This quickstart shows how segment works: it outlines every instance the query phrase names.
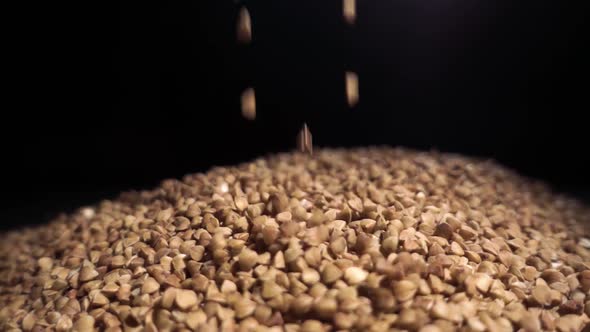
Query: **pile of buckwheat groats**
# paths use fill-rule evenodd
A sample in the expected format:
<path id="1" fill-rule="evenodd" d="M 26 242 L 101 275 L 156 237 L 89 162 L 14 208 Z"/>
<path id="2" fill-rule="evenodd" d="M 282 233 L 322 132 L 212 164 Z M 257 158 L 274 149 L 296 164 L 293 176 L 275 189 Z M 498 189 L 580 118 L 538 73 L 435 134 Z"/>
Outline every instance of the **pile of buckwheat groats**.
<path id="1" fill-rule="evenodd" d="M 340 330 L 389 331 L 581 331 L 590 319 L 590 269 L 589 210 L 575 201 L 552 194 L 544 185 L 524 179 L 493 163 L 446 154 L 415 152 L 401 149 L 375 148 L 351 150 L 319 150 L 313 157 L 302 154 L 282 154 L 233 167 L 215 168 L 207 173 L 186 176 L 183 181 L 168 180 L 153 191 L 128 194 L 53 220 L 50 224 L 3 234 L 0 246 L 0 329 L 4 331 L 230 331 L 335 331 Z"/>

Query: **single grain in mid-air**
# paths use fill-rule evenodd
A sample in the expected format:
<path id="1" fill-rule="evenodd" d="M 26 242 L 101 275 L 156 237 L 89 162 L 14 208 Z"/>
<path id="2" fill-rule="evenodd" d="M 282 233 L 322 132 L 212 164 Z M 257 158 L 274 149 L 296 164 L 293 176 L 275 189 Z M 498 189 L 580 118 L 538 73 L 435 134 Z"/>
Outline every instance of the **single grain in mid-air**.
<path id="1" fill-rule="evenodd" d="M 252 34 L 251 19 L 249 11 L 246 7 L 241 7 L 238 14 L 237 31 L 237 39 L 240 43 L 247 44 L 251 42 L 252 38 Z"/>
<path id="2" fill-rule="evenodd" d="M 359 101 L 359 90 L 358 75 L 355 73 L 348 70 L 345 74 L 347 103 L 351 108 L 357 105 Z"/>
<path id="3" fill-rule="evenodd" d="M 255 120 L 256 116 L 256 104 L 255 91 L 253 87 L 249 87 L 242 93 L 241 100 L 241 105 L 242 113 L 243 117 L 249 120 Z"/>
<path id="4" fill-rule="evenodd" d="M 355 23 L 356 19 L 356 0 L 343 0 L 343 15 L 346 22 L 351 25 Z"/>

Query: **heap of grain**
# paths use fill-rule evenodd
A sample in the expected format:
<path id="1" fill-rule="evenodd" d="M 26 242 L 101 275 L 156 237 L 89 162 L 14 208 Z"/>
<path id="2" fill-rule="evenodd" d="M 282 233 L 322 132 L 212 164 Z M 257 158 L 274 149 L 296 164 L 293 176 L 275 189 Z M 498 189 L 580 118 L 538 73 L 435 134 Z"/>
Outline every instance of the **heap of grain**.
<path id="1" fill-rule="evenodd" d="M 590 256 L 588 235 L 589 210 L 574 201 L 551 194 L 542 184 L 530 182 L 493 163 L 442 154 L 378 148 L 353 150 L 321 150 L 313 157 L 302 154 L 284 154 L 228 168 L 216 168 L 207 173 L 187 176 L 183 181 L 166 181 L 154 191 L 128 194 L 60 218 L 47 225 L 4 234 L 0 247 L 0 329 L 8 331 L 76 330 L 137 331 L 335 331 L 339 330 L 500 331 L 580 331 L 590 319 Z"/>

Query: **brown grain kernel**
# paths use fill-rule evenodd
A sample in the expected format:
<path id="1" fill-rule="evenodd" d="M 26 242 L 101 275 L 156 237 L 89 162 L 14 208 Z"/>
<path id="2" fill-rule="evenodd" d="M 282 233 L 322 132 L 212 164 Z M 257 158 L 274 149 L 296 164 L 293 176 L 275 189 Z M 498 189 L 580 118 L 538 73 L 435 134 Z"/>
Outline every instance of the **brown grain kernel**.
<path id="1" fill-rule="evenodd" d="M 243 117 L 249 120 L 254 120 L 256 117 L 256 101 L 255 92 L 254 88 L 249 88 L 245 89 L 241 96 L 241 108 Z"/>
<path id="2" fill-rule="evenodd" d="M 114 256 L 111 261 L 111 266 L 114 268 L 119 268 L 124 266 L 126 261 L 124 256 L 118 255 L 116 256 Z"/>
<path id="3" fill-rule="evenodd" d="M 459 230 L 459 234 L 466 240 L 469 240 L 467 241 L 474 239 L 478 234 L 476 230 L 466 225 L 462 225 Z"/>
<path id="4" fill-rule="evenodd" d="M 480 255 L 475 252 L 471 251 L 465 251 L 465 256 L 468 260 L 473 262 L 476 263 L 481 263 L 482 260 Z"/>
<path id="5" fill-rule="evenodd" d="M 116 294 L 119 288 L 119 286 L 114 282 L 110 282 L 106 284 L 103 286 L 102 291 L 104 294 L 111 295 Z"/>
<path id="6" fill-rule="evenodd" d="M 120 326 L 121 324 L 120 320 L 114 315 L 108 312 L 103 313 L 100 318 L 105 326 L 108 328 L 111 328 Z"/>
<path id="7" fill-rule="evenodd" d="M 549 287 L 545 285 L 538 285 L 532 289 L 531 294 L 531 300 L 536 304 L 543 306 L 549 305 L 551 302 L 551 295 L 550 291 L 551 291 Z"/>
<path id="8" fill-rule="evenodd" d="M 230 293 L 235 292 L 238 290 L 237 285 L 232 281 L 228 280 L 224 280 L 221 285 L 220 290 L 221 292 L 226 294 Z"/>
<path id="9" fill-rule="evenodd" d="M 53 261 L 51 258 L 47 257 L 43 257 L 39 259 L 38 260 L 38 265 L 40 269 L 40 271 L 48 272 L 52 269 L 53 265 Z"/>
<path id="10" fill-rule="evenodd" d="M 142 286 L 141 291 L 143 294 L 150 294 L 155 292 L 160 289 L 160 285 L 154 278 L 148 277 L 144 282 Z"/>
<path id="11" fill-rule="evenodd" d="M 301 275 L 301 279 L 304 283 L 308 285 L 312 285 L 320 281 L 320 274 L 314 269 L 308 268 L 303 271 Z"/>
<path id="12" fill-rule="evenodd" d="M 122 301 L 129 301 L 129 296 L 131 293 L 131 285 L 127 284 L 123 284 L 119 289 L 117 292 L 117 300 Z"/>
<path id="13" fill-rule="evenodd" d="M 291 212 L 287 211 L 283 212 L 282 212 L 278 214 L 277 213 L 276 220 L 282 223 L 291 221 L 292 217 L 292 216 Z"/>
<path id="14" fill-rule="evenodd" d="M 393 289 L 395 296 L 398 301 L 405 301 L 409 300 L 414 297 L 418 289 L 417 285 L 412 282 L 408 280 L 402 280 L 394 283 Z"/>
<path id="15" fill-rule="evenodd" d="M 474 317 L 472 316 L 467 318 L 467 326 L 473 331 L 482 332 L 486 331 L 487 328 L 485 324 L 477 317 Z"/>
<path id="16" fill-rule="evenodd" d="M 97 307 L 98 306 L 103 306 L 109 304 L 109 301 L 107 297 L 98 290 L 93 290 L 89 295 L 90 300 L 92 305 Z"/>
<path id="17" fill-rule="evenodd" d="M 349 207 L 353 210 L 358 212 L 362 212 L 363 208 L 363 204 L 361 200 L 358 197 L 354 196 L 352 198 L 347 201 Z"/>
<path id="18" fill-rule="evenodd" d="M 450 253 L 454 255 L 462 256 L 464 255 L 464 251 L 461 247 L 457 242 L 452 242 L 450 248 Z"/>
<path id="19" fill-rule="evenodd" d="M 315 313 L 320 317 L 324 319 L 327 319 L 332 317 L 335 313 L 337 309 L 337 304 L 336 300 L 332 298 L 328 298 L 324 297 L 316 301 L 313 308 Z"/>
<path id="20" fill-rule="evenodd" d="M 194 306 L 198 304 L 199 301 L 195 292 L 190 290 L 178 290 L 176 291 L 175 302 L 176 304 L 180 309 L 185 310 L 189 309 Z"/>
<path id="21" fill-rule="evenodd" d="M 347 245 L 346 242 L 347 241 L 343 238 L 337 238 L 330 243 L 329 247 L 332 253 L 335 253 L 333 254 L 338 255 L 344 253 L 345 250 Z"/>
<path id="22" fill-rule="evenodd" d="M 251 42 L 252 36 L 251 18 L 248 9 L 245 7 L 241 7 L 238 13 L 238 21 L 236 29 L 237 36 L 237 40 L 241 43 L 247 44 Z M 253 118 L 247 118 L 250 119 L 255 119 Z"/>
<path id="23" fill-rule="evenodd" d="M 345 21 L 349 24 L 354 24 L 356 20 L 356 0 L 343 0 L 343 14 Z"/>
<path id="24" fill-rule="evenodd" d="M 344 274 L 344 278 L 346 282 L 350 285 L 355 285 L 360 283 L 366 280 L 368 275 L 368 272 L 358 267 L 350 267 L 345 270 Z"/>
<path id="25" fill-rule="evenodd" d="M 334 316 L 333 320 L 336 327 L 340 329 L 350 329 L 354 324 L 356 320 L 356 317 L 352 314 L 348 314 L 340 312 L 339 312 L 334 315 Z"/>
<path id="26" fill-rule="evenodd" d="M 371 292 L 372 296 L 374 299 L 376 308 L 380 310 L 388 311 L 394 308 L 396 301 L 391 291 L 391 290 L 383 288 L 377 288 Z"/>
<path id="27" fill-rule="evenodd" d="M 323 284 L 322 283 L 318 283 L 318 284 L 313 285 L 308 292 L 312 297 L 317 298 L 321 297 L 325 295 L 327 291 L 327 287 Z"/>
<path id="28" fill-rule="evenodd" d="M 204 323 L 206 322 L 207 316 L 201 311 L 194 311 L 187 313 L 185 319 L 185 323 L 191 330 L 195 330 Z"/>
<path id="29" fill-rule="evenodd" d="M 482 273 L 478 273 L 474 274 L 474 282 L 475 286 L 480 292 L 485 293 L 489 290 L 491 285 L 493 281 L 492 279 L 489 275 Z"/>
<path id="30" fill-rule="evenodd" d="M 87 331 L 92 331 L 94 327 L 95 321 L 95 320 L 92 316 L 88 315 L 80 315 L 73 325 L 73 330 L 76 331 L 80 332 Z"/>
<path id="31" fill-rule="evenodd" d="M 238 262 L 240 267 L 243 271 L 246 271 L 252 269 L 256 263 L 258 258 L 258 256 L 256 252 L 249 249 L 243 249 L 238 258 Z"/>
<path id="32" fill-rule="evenodd" d="M 276 215 L 277 214 L 286 211 L 288 207 L 289 202 L 287 196 L 284 194 L 274 194 L 269 197 L 271 204 L 272 208 L 272 212 Z"/>
<path id="33" fill-rule="evenodd" d="M 326 330 L 324 328 L 320 321 L 314 320 L 305 320 L 301 326 L 301 332 L 321 332 Z"/>
<path id="34" fill-rule="evenodd" d="M 334 282 L 342 277 L 342 271 L 336 266 L 334 264 L 328 263 L 324 268 L 321 273 L 322 281 L 323 281 L 328 284 L 330 284 Z"/>
<path id="35" fill-rule="evenodd" d="M 23 330 L 28 331 L 32 330 L 37 320 L 33 312 L 29 312 L 23 319 L 22 322 L 22 326 Z"/>
<path id="36" fill-rule="evenodd" d="M 272 308 L 269 307 L 264 305 L 261 305 L 257 306 L 254 313 L 254 317 L 262 324 L 275 325 L 273 324 L 269 324 L 270 322 L 269 321 L 273 313 Z"/>
<path id="37" fill-rule="evenodd" d="M 434 235 L 442 237 L 446 239 L 451 239 L 453 233 L 453 229 L 452 228 L 449 224 L 445 222 L 441 222 L 436 226 L 435 230 Z"/>
<path id="38" fill-rule="evenodd" d="M 482 249 L 487 252 L 495 256 L 497 256 L 499 253 L 499 249 L 497 245 L 490 241 L 486 239 L 484 239 L 482 245 Z"/>
<path id="39" fill-rule="evenodd" d="M 175 288 L 167 288 L 162 295 L 161 302 L 161 306 L 166 309 L 171 309 L 175 300 L 177 291 Z"/>
<path id="40" fill-rule="evenodd" d="M 291 304 L 291 308 L 296 315 L 303 315 L 307 313 L 311 310 L 314 299 L 310 296 L 306 294 L 302 294 L 296 298 Z"/>
<path id="41" fill-rule="evenodd" d="M 420 328 L 419 332 L 442 332 L 443 330 L 439 327 L 438 326 L 433 324 L 428 324 L 430 325 L 426 325 L 421 328 Z"/>
<path id="42" fill-rule="evenodd" d="M 79 281 L 84 282 L 86 282 L 92 280 L 98 276 L 99 275 L 97 271 L 90 267 L 84 267 L 80 270 L 79 277 Z"/>
<path id="43" fill-rule="evenodd" d="M 431 310 L 433 318 L 446 319 L 449 317 L 450 311 L 451 309 L 448 304 L 443 301 L 436 301 L 432 306 Z"/>
<path id="44" fill-rule="evenodd" d="M 256 303 L 250 300 L 246 299 L 239 299 L 234 306 L 236 317 L 242 319 L 247 317 L 253 314 L 256 308 Z"/>
<path id="45" fill-rule="evenodd" d="M 545 280 L 548 284 L 551 284 L 557 282 L 564 282 L 565 280 L 565 276 L 560 272 L 554 269 L 547 269 L 541 273 L 540 277 Z"/>
<path id="46" fill-rule="evenodd" d="M 390 236 L 383 240 L 382 245 L 383 250 L 388 254 L 391 253 L 396 252 L 398 248 L 399 240 L 396 234 L 395 236 Z"/>
<path id="47" fill-rule="evenodd" d="M 316 267 L 320 264 L 322 259 L 320 250 L 316 247 L 307 250 L 304 254 L 304 258 L 307 264 L 312 267 Z"/>
<path id="48" fill-rule="evenodd" d="M 429 284 L 432 291 L 437 294 L 441 293 L 445 290 L 446 286 L 443 282 L 437 275 L 431 274 L 429 276 Z"/>
<path id="49" fill-rule="evenodd" d="M 396 326 L 406 329 L 416 330 L 418 326 L 422 324 L 426 324 L 429 320 L 427 314 L 421 310 L 417 309 L 405 309 L 400 312 L 397 322 L 396 320 Z"/>
<path id="50" fill-rule="evenodd" d="M 584 309 L 584 305 L 582 303 L 572 300 L 568 300 L 560 305 L 558 311 L 561 315 L 574 314 L 581 315 Z"/>
<path id="51" fill-rule="evenodd" d="M 262 231 L 263 237 L 264 242 L 268 245 L 275 243 L 275 242 L 279 236 L 280 232 L 278 228 L 279 227 L 267 226 L 269 227 L 265 227 Z"/>
<path id="52" fill-rule="evenodd" d="M 349 107 L 353 107 L 357 105 L 359 100 L 359 89 L 358 76 L 356 73 L 349 71 L 345 72 L 346 90 L 347 102 Z M 344 0 L 345 4 L 346 3 L 354 2 L 354 0 Z"/>
<path id="53" fill-rule="evenodd" d="M 520 326 L 520 327 L 526 331 L 541 331 L 541 323 L 536 315 L 533 314 L 529 312 L 525 312 L 522 317 L 518 322 Z"/>
<path id="54" fill-rule="evenodd" d="M 263 282 L 262 287 L 261 296 L 266 299 L 274 298 L 275 297 L 279 295 L 283 292 L 283 289 L 273 281 L 269 280 Z"/>
<path id="55" fill-rule="evenodd" d="M 582 328 L 584 323 L 582 318 L 577 315 L 573 315 L 569 315 L 561 316 L 556 319 L 555 324 L 557 331 L 562 332 L 567 332 L 580 331 Z"/>
<path id="56" fill-rule="evenodd" d="M 552 331 L 555 330 L 555 320 L 556 320 L 553 314 L 552 314 L 547 311 L 543 310 L 543 312 L 542 310 L 539 319 L 540 317 L 541 324 L 544 330 Z"/>

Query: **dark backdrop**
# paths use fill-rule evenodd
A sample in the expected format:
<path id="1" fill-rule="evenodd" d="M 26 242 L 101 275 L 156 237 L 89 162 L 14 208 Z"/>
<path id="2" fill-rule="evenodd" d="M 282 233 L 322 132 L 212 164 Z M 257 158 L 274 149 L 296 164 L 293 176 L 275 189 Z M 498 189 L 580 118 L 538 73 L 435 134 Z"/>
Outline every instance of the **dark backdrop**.
<path id="1" fill-rule="evenodd" d="M 252 16 L 254 39 L 250 47 L 235 44 L 236 2 L 230 0 L 147 3 L 79 4 L 51 4 L 34 8 L 20 27 L 26 38 L 15 38 L 9 65 L 18 71 L 10 90 L 17 99 L 2 134 L 5 174 L 1 226 L 5 228 L 46 221 L 60 212 L 116 195 L 119 191 L 154 187 L 161 180 L 207 169 L 213 165 L 232 164 L 266 154 L 293 149 L 296 131 L 307 121 L 318 146 L 398 145 L 421 149 L 435 149 L 493 158 L 527 176 L 545 180 L 556 189 L 587 200 L 589 191 L 587 131 L 589 52 L 585 45 L 589 22 L 581 1 L 520 1 L 424 0 L 359 1 L 357 26 L 349 28 L 341 18 L 340 1 L 247 1 Z M 248 85 L 256 86 L 259 115 L 254 123 L 240 117 L 239 93 Z M 348 68 L 359 74 L 361 103 L 352 110 L 345 105 L 343 74 Z"/>

